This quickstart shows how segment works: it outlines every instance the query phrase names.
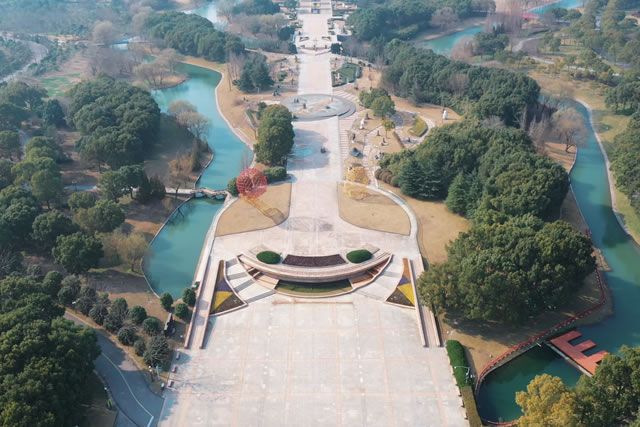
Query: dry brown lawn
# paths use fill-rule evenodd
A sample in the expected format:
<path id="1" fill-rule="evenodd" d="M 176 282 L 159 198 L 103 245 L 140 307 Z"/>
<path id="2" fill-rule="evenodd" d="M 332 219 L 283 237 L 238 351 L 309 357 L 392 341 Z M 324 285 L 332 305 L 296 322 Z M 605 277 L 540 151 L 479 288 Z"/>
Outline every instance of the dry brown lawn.
<path id="1" fill-rule="evenodd" d="M 289 214 L 291 191 L 291 183 L 288 182 L 280 184 L 274 185 L 269 185 L 266 192 L 257 200 L 251 201 L 246 199 L 240 198 L 233 202 L 222 214 L 219 220 L 216 230 L 216 236 L 221 236 L 244 232 L 260 230 L 272 227 L 281 223 L 288 218 Z"/>
<path id="2" fill-rule="evenodd" d="M 338 195 L 339 213 L 341 218 L 347 222 L 356 226 L 369 229 L 398 234 L 409 235 L 410 231 L 410 224 L 408 216 L 404 210 L 392 200 L 388 197 L 376 192 L 360 187 L 357 192 L 358 194 L 357 198 L 345 191 L 345 185 L 341 183 L 337 186 Z M 359 199 L 360 195 L 365 196 Z"/>
<path id="3" fill-rule="evenodd" d="M 465 218 L 461 216 L 450 212 L 442 202 L 423 201 L 411 198 L 403 194 L 399 189 L 379 181 L 379 185 L 383 188 L 394 193 L 406 201 L 413 211 L 417 218 L 419 226 L 418 235 L 418 242 L 422 256 L 431 264 L 444 262 L 447 260 L 446 247 L 454 240 L 458 237 L 459 233 L 467 231 L 471 227 L 471 223 Z"/>

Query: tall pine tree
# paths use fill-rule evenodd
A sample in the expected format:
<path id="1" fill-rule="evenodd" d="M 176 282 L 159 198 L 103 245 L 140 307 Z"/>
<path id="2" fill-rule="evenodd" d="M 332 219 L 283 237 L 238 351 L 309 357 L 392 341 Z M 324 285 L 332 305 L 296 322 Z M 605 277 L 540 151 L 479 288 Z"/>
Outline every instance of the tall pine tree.
<path id="1" fill-rule="evenodd" d="M 453 212 L 458 214 L 465 215 L 467 207 L 468 187 L 463 173 L 459 173 L 455 178 L 449 188 L 447 197 L 445 203 L 448 209 Z"/>

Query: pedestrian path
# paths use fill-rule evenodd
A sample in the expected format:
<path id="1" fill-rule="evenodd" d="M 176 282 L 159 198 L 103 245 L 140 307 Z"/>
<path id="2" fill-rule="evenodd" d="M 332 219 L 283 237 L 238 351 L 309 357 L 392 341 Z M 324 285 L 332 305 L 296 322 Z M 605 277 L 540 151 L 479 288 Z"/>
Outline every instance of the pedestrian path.
<path id="1" fill-rule="evenodd" d="M 356 105 L 359 104 L 359 100 L 358 96 L 355 95 L 350 93 L 343 90 L 334 90 L 334 95 L 344 98 L 356 104 Z"/>

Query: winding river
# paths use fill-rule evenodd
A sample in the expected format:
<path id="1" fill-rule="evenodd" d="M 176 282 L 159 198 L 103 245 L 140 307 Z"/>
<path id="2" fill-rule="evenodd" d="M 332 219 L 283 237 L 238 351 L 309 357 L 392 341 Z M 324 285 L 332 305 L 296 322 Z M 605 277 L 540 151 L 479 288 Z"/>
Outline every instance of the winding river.
<path id="1" fill-rule="evenodd" d="M 637 307 L 640 301 L 640 248 L 621 228 L 612 210 L 605 160 L 597 141 L 592 126 L 587 125 L 588 137 L 586 146 L 579 149 L 575 164 L 570 175 L 573 189 L 578 203 L 592 234 L 595 245 L 601 249 L 612 270 L 603 274 L 613 297 L 615 315 L 595 325 L 579 328 L 585 339 L 592 339 L 597 346 L 585 354 L 592 354 L 603 349 L 613 353 L 617 352 L 623 344 L 640 347 L 640 329 L 637 322 Z M 511 421 L 522 415 L 515 401 L 515 393 L 525 389 L 527 384 L 537 375 L 545 373 L 561 377 L 568 386 L 575 385 L 581 373 L 546 346 L 536 347 L 489 374 L 481 386 L 478 395 L 478 409 L 483 419 L 495 421 Z M 480 31 L 483 27 L 476 27 L 430 41 L 424 46 L 446 55 L 460 38 Z M 581 5 L 581 0 L 566 0 L 542 7 L 532 11 L 539 14 L 552 7 L 572 8 Z M 574 106 L 590 124 L 589 114 L 585 107 L 578 103 Z"/>
<path id="2" fill-rule="evenodd" d="M 215 215 L 222 206 L 222 202 L 206 198 L 190 200 L 176 211 L 152 242 L 151 247 L 143 262 L 144 271 L 153 290 L 158 294 L 168 292 L 175 298 L 179 297 L 183 289 L 191 284 L 207 231 Z M 206 116 L 212 122 L 206 138 L 214 153 L 214 159 L 203 173 L 198 185 L 214 189 L 225 188 L 228 181 L 240 172 L 243 157 L 250 156 L 250 151 L 242 141 L 234 134 L 218 111 L 215 98 L 215 89 L 221 78 L 220 74 L 212 70 L 185 64 L 181 68 L 191 76 L 187 81 L 175 87 L 152 92 L 162 111 L 166 111 L 171 103 L 178 100 L 185 100 L 195 105 L 200 113 Z"/>

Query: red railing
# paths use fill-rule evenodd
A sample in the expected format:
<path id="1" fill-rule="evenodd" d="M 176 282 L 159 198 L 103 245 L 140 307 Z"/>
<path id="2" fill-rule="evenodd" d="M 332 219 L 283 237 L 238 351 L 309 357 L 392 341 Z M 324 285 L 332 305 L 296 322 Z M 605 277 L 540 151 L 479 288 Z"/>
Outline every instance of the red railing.
<path id="1" fill-rule="evenodd" d="M 544 331 L 521 343 L 511 348 L 491 362 L 484 368 L 478 376 L 476 381 L 475 388 L 476 394 L 479 390 L 480 386 L 486 375 L 496 368 L 504 359 L 512 355 L 516 352 L 534 344 L 545 337 L 588 315 L 597 310 L 606 304 L 606 293 L 604 288 L 602 275 L 596 266 L 596 275 L 601 294 L 601 299 L 599 303 L 563 321 Z M 485 423 L 497 426 L 511 426 L 516 425 L 516 421 L 506 422 L 495 422 L 482 419 Z M 591 233 L 588 228 L 586 231 L 587 236 L 591 238 Z"/>

